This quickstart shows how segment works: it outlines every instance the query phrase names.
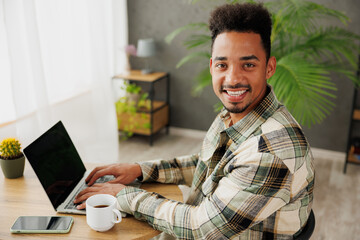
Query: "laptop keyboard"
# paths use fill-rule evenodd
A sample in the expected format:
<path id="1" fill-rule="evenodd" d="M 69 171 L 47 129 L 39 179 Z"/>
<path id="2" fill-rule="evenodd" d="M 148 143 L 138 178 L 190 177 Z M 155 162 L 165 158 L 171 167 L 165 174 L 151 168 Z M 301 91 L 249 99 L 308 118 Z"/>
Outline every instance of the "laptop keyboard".
<path id="1" fill-rule="evenodd" d="M 88 186 L 84 181 L 84 184 L 82 185 L 81 186 L 74 195 L 74 198 L 70 201 L 69 202 L 65 207 L 65 209 L 76 209 L 77 204 L 74 204 L 73 201 L 74 199 L 78 194 L 79 193 Z M 111 180 L 114 179 L 114 176 L 110 175 L 106 175 L 97 179 L 95 183 L 103 183 Z"/>

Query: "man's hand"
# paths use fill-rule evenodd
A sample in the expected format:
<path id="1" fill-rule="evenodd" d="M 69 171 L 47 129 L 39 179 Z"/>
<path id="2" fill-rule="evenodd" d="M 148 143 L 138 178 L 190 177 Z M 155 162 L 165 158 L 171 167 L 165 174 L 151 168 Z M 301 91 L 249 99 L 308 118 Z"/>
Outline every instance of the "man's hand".
<path id="1" fill-rule="evenodd" d="M 116 178 L 108 182 L 111 183 L 115 183 L 128 184 L 132 182 L 137 178 L 142 176 L 142 172 L 140 166 L 141 165 L 136 164 L 118 163 L 117 164 L 113 164 L 99 167 L 96 167 L 89 175 L 86 179 L 86 183 L 90 186 L 93 185 L 96 180 L 101 177 L 107 175 L 112 175 Z"/>
<path id="2" fill-rule="evenodd" d="M 109 194 L 115 196 L 126 186 L 122 184 L 98 183 L 81 191 L 76 197 L 74 201 L 75 205 L 77 203 L 82 203 L 77 206 L 77 209 L 84 209 L 86 206 L 86 200 L 90 197 L 97 194 Z"/>
<path id="3" fill-rule="evenodd" d="M 140 165 L 136 164 L 131 164 L 117 163 L 119 164 L 114 164 L 98 167 L 93 170 L 85 180 L 89 186 L 78 194 L 75 199 L 73 203 L 82 203 L 77 206 L 78 209 L 85 209 L 86 205 L 85 201 L 91 196 L 97 194 L 109 194 L 115 196 L 119 192 L 126 186 L 122 184 L 128 184 L 132 182 L 137 178 L 142 176 Z M 97 179 L 106 175 L 112 175 L 116 178 L 106 183 L 102 183 L 94 184 Z"/>

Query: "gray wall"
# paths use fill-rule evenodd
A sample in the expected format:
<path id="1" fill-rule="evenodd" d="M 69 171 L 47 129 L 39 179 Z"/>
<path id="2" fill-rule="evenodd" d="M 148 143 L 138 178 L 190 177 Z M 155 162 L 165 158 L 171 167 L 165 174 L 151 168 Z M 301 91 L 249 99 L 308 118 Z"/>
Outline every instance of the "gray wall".
<path id="1" fill-rule="evenodd" d="M 189 0 L 128 0 L 129 34 L 129 43 L 136 44 L 139 38 L 154 38 L 157 44 L 158 52 L 157 56 L 151 60 L 151 67 L 157 71 L 165 71 L 170 73 L 171 77 L 170 99 L 171 103 L 171 126 L 201 130 L 207 130 L 216 115 L 213 109 L 213 105 L 218 102 L 217 98 L 210 87 L 204 90 L 200 97 L 195 97 L 191 95 L 191 89 L 194 84 L 192 79 L 204 65 L 197 63 L 183 65 L 179 70 L 175 68 L 178 61 L 188 53 L 182 43 L 187 33 L 178 37 L 169 45 L 164 42 L 164 37 L 175 29 L 191 22 L 199 22 L 207 21 L 210 13 L 214 6 L 218 5 L 222 1 L 208 1 L 202 0 L 195 4 L 189 4 Z M 350 112 L 354 88 L 351 82 L 338 76 L 334 76 L 333 79 L 338 88 L 338 96 L 336 100 L 336 107 L 331 115 L 321 125 L 315 125 L 309 129 L 304 126 L 304 131 L 312 146 L 314 147 L 337 151 L 345 152 L 346 148 L 347 135 L 351 112 Z M 344 11 L 352 20 L 348 27 L 360 35 L 360 14 L 360 1 L 356 0 L 344 0 L 340 1 L 332 0 L 316 0 L 316 2 L 338 10 Z M 145 63 L 140 59 L 132 56 L 131 61 L 132 67 L 138 69 L 142 67 Z"/>

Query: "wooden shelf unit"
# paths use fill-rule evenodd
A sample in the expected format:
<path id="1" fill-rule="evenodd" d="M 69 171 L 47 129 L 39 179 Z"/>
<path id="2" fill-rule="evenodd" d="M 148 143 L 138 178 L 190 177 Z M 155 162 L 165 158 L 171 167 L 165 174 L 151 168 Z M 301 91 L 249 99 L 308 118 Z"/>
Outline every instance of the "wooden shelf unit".
<path id="1" fill-rule="evenodd" d="M 357 97 L 359 89 L 355 87 L 354 92 L 352 106 L 351 120 L 350 120 L 347 144 L 347 148 L 346 157 L 344 165 L 344 173 L 346 173 L 347 168 L 347 164 L 360 164 L 360 159 L 357 158 L 354 154 L 355 147 L 353 144 L 353 138 L 354 140 L 353 131 L 353 127 L 355 121 L 359 121 L 360 123 L 360 109 L 357 105 L 356 103 L 357 101 Z M 360 76 L 360 56 L 359 54 L 358 65 L 357 77 L 359 80 Z"/>
<path id="2" fill-rule="evenodd" d="M 347 151 L 344 167 L 344 173 L 346 173 L 347 168 L 347 164 L 360 164 L 360 159 L 357 158 L 354 154 L 355 147 L 354 146 L 352 141 L 353 141 L 352 133 L 353 131 L 353 122 L 356 121 L 360 121 L 360 110 L 358 109 L 354 109 L 353 112 L 352 117 L 349 128 L 348 138 Z M 355 105 L 356 97 L 357 93 L 355 91 L 354 96 L 354 103 Z"/>
<path id="3" fill-rule="evenodd" d="M 354 154 L 354 146 L 351 146 L 349 151 L 348 154 L 347 161 L 352 163 L 359 164 L 360 164 L 360 159 L 357 158 Z"/>
<path id="4" fill-rule="evenodd" d="M 162 128 L 166 127 L 169 121 L 169 106 L 166 102 L 154 101 L 153 106 L 154 104 L 153 112 L 147 109 L 142 111 L 141 108 L 135 115 L 135 116 L 128 113 L 117 113 L 118 122 L 122 123 L 118 125 L 118 131 L 122 131 L 126 130 L 121 126 L 127 126 L 131 124 L 131 122 L 135 122 L 136 126 L 131 131 L 136 134 L 147 135 L 145 136 L 150 136 L 154 133 L 156 133 L 162 129 Z M 151 126 L 151 118 L 153 123 L 151 128 L 147 128 L 143 126 Z"/>
<path id="5" fill-rule="evenodd" d="M 360 110 L 359 109 L 355 109 L 353 112 L 353 120 L 360 120 Z"/>
<path id="6" fill-rule="evenodd" d="M 142 74 L 140 70 L 133 70 L 128 74 L 122 74 L 114 76 L 113 79 L 128 80 L 133 83 L 140 82 L 147 84 L 150 84 L 149 97 L 150 103 L 150 109 L 138 109 L 136 114 L 134 116 L 127 113 L 117 113 L 117 117 L 120 122 L 124 125 L 130 124 L 131 122 L 135 123 L 136 127 L 130 131 L 134 132 L 132 133 L 149 136 L 150 144 L 151 146 L 153 143 L 153 135 L 160 131 L 161 129 L 166 128 L 166 133 L 170 132 L 169 131 L 170 113 L 169 93 L 170 85 L 170 77 L 168 73 L 164 72 L 156 72 L 148 74 Z M 156 99 L 155 92 L 155 83 L 160 81 L 165 81 L 166 89 L 165 100 L 160 100 Z M 118 131 L 123 131 L 124 129 L 119 125 Z M 148 128 L 143 126 L 151 126 Z"/>

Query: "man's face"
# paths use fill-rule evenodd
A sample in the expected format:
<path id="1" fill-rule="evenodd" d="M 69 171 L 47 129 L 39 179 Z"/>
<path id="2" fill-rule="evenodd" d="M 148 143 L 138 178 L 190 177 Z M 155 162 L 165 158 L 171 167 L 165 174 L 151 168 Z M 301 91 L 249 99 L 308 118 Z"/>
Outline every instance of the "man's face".
<path id="1" fill-rule="evenodd" d="M 222 102 L 224 106 L 230 113 L 233 123 L 237 122 L 258 105 L 261 100 L 265 97 L 266 93 L 267 79 L 271 77 L 275 72 L 276 62 L 275 58 L 271 56 L 267 65 L 266 60 L 266 54 L 262 44 L 260 35 L 255 33 L 241 33 L 232 31 L 219 34 L 216 38 L 213 45 L 212 57 L 210 60 L 210 70 L 212 77 L 213 90 L 218 97 Z"/>

